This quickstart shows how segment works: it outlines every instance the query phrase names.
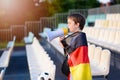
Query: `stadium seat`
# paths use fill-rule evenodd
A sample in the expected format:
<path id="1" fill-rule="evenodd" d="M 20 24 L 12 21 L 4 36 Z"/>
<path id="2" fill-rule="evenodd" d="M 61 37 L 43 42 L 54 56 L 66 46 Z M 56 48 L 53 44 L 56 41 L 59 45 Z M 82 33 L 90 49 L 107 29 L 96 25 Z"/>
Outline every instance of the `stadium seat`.
<path id="1" fill-rule="evenodd" d="M 88 54 L 90 62 L 91 62 L 94 56 L 95 49 L 95 45 L 88 45 Z"/>
<path id="2" fill-rule="evenodd" d="M 51 28 L 46 27 L 44 28 L 42 33 L 39 33 L 39 37 L 40 36 L 44 38 L 46 37 L 46 33 L 44 32 L 48 32 L 51 31 Z"/>
<path id="3" fill-rule="evenodd" d="M 67 23 L 59 23 L 58 26 L 58 28 L 64 28 L 68 27 Z"/>
<path id="4" fill-rule="evenodd" d="M 115 37 L 114 44 L 115 44 L 119 45 L 120 43 L 120 36 L 119 38 L 120 34 L 120 31 L 118 31 L 120 30 L 116 31 L 116 36 Z"/>
<path id="5" fill-rule="evenodd" d="M 31 32 L 30 31 L 27 37 L 24 37 L 24 42 L 27 44 L 31 44 L 33 42 L 34 34 Z"/>
<path id="6" fill-rule="evenodd" d="M 87 17 L 85 26 L 94 26 L 94 24 L 97 19 L 104 20 L 106 19 L 106 14 L 98 14 L 94 15 L 88 15 Z M 89 23 L 90 23 L 90 24 L 89 25 Z"/>
<path id="7" fill-rule="evenodd" d="M 102 48 L 100 47 L 96 47 L 94 52 L 93 55 L 94 53 L 93 59 L 92 59 L 90 64 L 93 66 L 94 64 L 94 67 L 98 65 L 100 62 L 101 54 Z"/>
<path id="8" fill-rule="evenodd" d="M 110 61 L 111 53 L 108 49 L 104 49 L 103 51 L 102 49 L 101 56 L 99 66 L 98 66 L 101 70 L 101 75 L 107 76 L 109 72 L 110 65 Z"/>
<path id="9" fill-rule="evenodd" d="M 7 68 L 9 65 L 10 60 L 11 56 L 14 46 L 16 38 L 16 36 L 14 36 L 12 41 L 9 41 L 6 48 L 3 52 L 0 58 L 0 80 L 3 80 L 3 78 L 5 74 L 5 72 Z"/>
<path id="10" fill-rule="evenodd" d="M 95 21 L 95 17 L 96 19 L 95 15 L 88 15 L 87 17 L 85 26 L 93 26 Z"/>
<path id="11" fill-rule="evenodd" d="M 32 44 L 26 44 L 26 47 L 27 59 L 30 72 L 30 76 L 31 80 L 37 80 L 39 74 L 43 72 L 49 72 L 47 73 L 51 74 L 51 76 L 52 80 L 54 80 L 55 76 L 55 73 L 56 67 L 54 63 L 51 59 L 47 53 L 41 45 L 36 37 L 34 37 L 33 42 Z"/>
<path id="12" fill-rule="evenodd" d="M 5 74 L 6 68 L 0 68 L 0 80 L 3 80 L 3 78 Z"/>
<path id="13" fill-rule="evenodd" d="M 110 29 L 109 38 L 108 36 L 108 41 L 106 42 L 113 44 L 115 38 L 116 32 L 117 31 L 111 30 Z"/>
<path id="14" fill-rule="evenodd" d="M 7 45 L 7 49 L 14 46 L 15 40 L 16 40 L 16 36 L 14 36 L 12 41 L 9 41 Z"/>
<path id="15" fill-rule="evenodd" d="M 95 47 L 95 45 L 89 45 L 89 52 L 88 56 L 89 54 L 90 64 L 91 68 L 92 76 L 104 76 L 105 79 L 106 77 L 109 73 L 110 69 L 109 71 L 110 66 L 110 62 L 111 52 L 107 49 L 103 49 L 100 47 Z"/>

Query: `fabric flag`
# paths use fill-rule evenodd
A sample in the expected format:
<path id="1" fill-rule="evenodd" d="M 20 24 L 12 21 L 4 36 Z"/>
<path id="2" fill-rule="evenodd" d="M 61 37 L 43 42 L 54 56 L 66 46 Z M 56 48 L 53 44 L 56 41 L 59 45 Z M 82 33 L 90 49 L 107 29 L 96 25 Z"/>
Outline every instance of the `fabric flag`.
<path id="1" fill-rule="evenodd" d="M 71 53 L 70 54 L 68 59 L 68 63 L 70 68 L 70 74 L 72 78 L 72 80 L 92 80 L 91 72 L 90 67 L 88 55 L 88 49 L 86 37 L 85 33 L 81 32 L 80 33 L 74 40 L 72 45 L 75 47 Z"/>

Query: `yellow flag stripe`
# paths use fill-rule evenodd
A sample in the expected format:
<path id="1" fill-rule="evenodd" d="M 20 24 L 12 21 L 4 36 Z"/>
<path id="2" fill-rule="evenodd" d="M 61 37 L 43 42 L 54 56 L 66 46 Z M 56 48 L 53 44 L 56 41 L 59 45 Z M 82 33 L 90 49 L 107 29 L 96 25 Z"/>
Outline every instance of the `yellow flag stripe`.
<path id="1" fill-rule="evenodd" d="M 64 33 L 65 36 L 68 32 L 68 28 L 62 28 Z"/>
<path id="2" fill-rule="evenodd" d="M 91 72 L 90 68 L 90 64 L 88 63 L 84 63 L 86 64 L 80 64 L 76 66 L 70 67 L 70 70 L 72 77 L 73 80 L 92 80 Z"/>

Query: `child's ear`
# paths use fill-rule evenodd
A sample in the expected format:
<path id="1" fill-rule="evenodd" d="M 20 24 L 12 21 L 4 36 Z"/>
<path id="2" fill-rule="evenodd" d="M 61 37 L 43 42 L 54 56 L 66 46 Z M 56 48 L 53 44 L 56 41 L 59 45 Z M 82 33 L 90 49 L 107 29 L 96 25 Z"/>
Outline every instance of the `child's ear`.
<path id="1" fill-rule="evenodd" d="M 77 25 L 78 28 L 80 25 L 80 23 L 75 24 Z"/>

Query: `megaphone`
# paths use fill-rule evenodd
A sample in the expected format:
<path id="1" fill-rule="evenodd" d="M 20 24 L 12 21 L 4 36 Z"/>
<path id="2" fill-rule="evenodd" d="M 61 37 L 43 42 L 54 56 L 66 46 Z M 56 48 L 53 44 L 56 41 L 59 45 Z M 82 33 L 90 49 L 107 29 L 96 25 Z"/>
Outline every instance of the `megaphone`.
<path id="1" fill-rule="evenodd" d="M 47 39 L 48 41 L 52 41 L 54 38 L 61 37 L 65 35 L 67 35 L 68 31 L 68 28 L 60 28 L 54 31 L 52 31 L 46 32 Z"/>

